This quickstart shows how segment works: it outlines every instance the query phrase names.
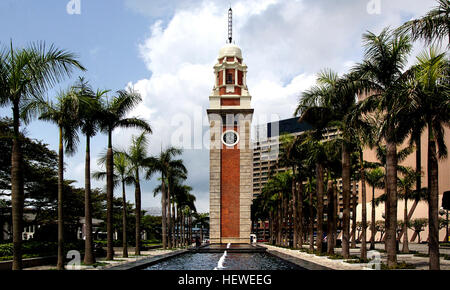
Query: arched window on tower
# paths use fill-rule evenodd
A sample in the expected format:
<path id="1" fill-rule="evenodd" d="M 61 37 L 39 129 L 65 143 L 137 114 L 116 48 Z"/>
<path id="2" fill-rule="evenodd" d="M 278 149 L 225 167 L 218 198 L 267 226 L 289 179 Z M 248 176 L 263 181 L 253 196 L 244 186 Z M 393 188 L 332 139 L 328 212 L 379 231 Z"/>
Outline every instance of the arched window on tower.
<path id="1" fill-rule="evenodd" d="M 231 84 L 235 83 L 233 81 L 233 74 L 231 73 L 227 73 L 226 80 L 226 84 Z"/>

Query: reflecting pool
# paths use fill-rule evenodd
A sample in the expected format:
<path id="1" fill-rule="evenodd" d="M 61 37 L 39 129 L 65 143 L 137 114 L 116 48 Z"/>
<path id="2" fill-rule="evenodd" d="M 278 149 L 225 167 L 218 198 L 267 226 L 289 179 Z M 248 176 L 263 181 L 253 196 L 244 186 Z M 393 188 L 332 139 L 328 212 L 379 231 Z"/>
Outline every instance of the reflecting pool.
<path id="1" fill-rule="evenodd" d="M 306 270 L 301 267 L 266 253 L 227 253 L 224 257 L 224 253 L 187 253 L 147 267 L 145 270 L 213 270 L 218 267 L 219 261 L 222 260 L 220 263 L 220 270 Z"/>

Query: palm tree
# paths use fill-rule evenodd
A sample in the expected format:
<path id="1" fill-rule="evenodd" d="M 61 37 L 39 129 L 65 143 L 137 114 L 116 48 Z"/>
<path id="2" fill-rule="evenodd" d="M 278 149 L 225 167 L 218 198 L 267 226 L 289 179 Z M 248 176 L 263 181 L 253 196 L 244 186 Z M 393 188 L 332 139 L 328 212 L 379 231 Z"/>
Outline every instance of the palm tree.
<path id="1" fill-rule="evenodd" d="M 440 268 L 439 261 L 439 231 L 438 198 L 439 194 L 438 181 L 438 159 L 442 159 L 447 157 L 447 148 L 444 139 L 444 127 L 450 125 L 449 73 L 450 69 L 449 60 L 445 58 L 445 53 L 439 54 L 435 48 L 431 47 L 429 50 L 424 52 L 417 57 L 418 64 L 412 68 L 414 75 L 413 87 L 409 103 L 412 111 L 411 116 L 418 119 L 422 120 L 423 128 L 427 127 L 428 133 L 428 182 L 429 196 L 428 200 L 429 206 L 429 237 L 430 269 L 436 270 Z"/>
<path id="2" fill-rule="evenodd" d="M 449 22 L 450 8 L 450 2 L 447 0 L 437 0 L 438 4 L 436 7 L 431 10 L 421 18 L 409 21 L 404 24 L 397 29 L 401 32 L 405 32 L 409 33 L 414 41 L 420 39 L 424 40 L 427 45 L 435 43 L 442 43 L 446 37 L 449 42 L 448 45 L 450 45 L 450 26 Z"/>
<path id="3" fill-rule="evenodd" d="M 299 246 L 302 247 L 302 238 L 303 232 L 302 218 L 303 196 L 300 184 L 303 180 L 302 176 L 304 172 L 302 163 L 307 159 L 307 153 L 302 143 L 305 139 L 301 136 L 281 135 L 280 142 L 282 145 L 281 155 L 279 158 L 280 165 L 288 166 L 291 167 L 292 173 L 292 183 L 291 187 L 292 195 L 292 203 L 291 201 L 292 209 L 293 231 L 293 244 L 294 248 Z"/>
<path id="4" fill-rule="evenodd" d="M 106 163 L 107 181 L 106 179 L 107 187 L 107 260 L 111 260 L 114 258 L 113 241 L 112 214 L 113 192 L 113 158 L 112 133 L 117 127 L 132 128 L 139 128 L 144 130 L 149 133 L 152 133 L 151 128 L 147 121 L 139 118 L 125 118 L 126 114 L 142 100 L 140 94 L 130 89 L 117 91 L 117 96 L 111 100 L 107 99 L 101 103 L 100 120 L 100 129 L 108 135 L 108 145 Z"/>
<path id="5" fill-rule="evenodd" d="M 382 188 L 384 187 L 384 183 L 385 175 L 382 169 L 380 168 L 376 168 L 369 171 L 365 174 L 367 183 L 372 187 L 372 191 L 371 212 L 371 233 L 370 246 L 370 250 L 375 250 L 375 237 L 376 231 L 375 224 L 376 226 L 375 205 L 375 189 L 378 188 Z"/>
<path id="6" fill-rule="evenodd" d="M 168 198 L 166 200 L 169 210 L 172 205 L 172 216 L 170 212 L 168 214 L 170 222 L 168 222 L 168 232 L 170 232 L 172 240 L 167 242 L 169 247 L 176 247 L 175 222 L 175 204 L 178 200 L 176 196 L 179 190 L 182 194 L 186 194 L 186 189 L 181 182 L 187 179 L 187 171 L 182 163 L 180 167 L 169 168 L 168 175 L 164 182 L 164 188 L 162 183 L 154 189 L 154 196 L 156 197 L 158 194 L 163 192 L 163 188 L 167 189 L 167 194 Z M 188 190 L 191 191 L 192 189 Z M 161 178 L 158 179 L 161 180 Z"/>
<path id="7" fill-rule="evenodd" d="M 13 270 L 18 270 L 22 269 L 22 242 L 24 197 L 23 178 L 23 165 L 20 129 L 21 119 L 26 124 L 30 122 L 36 111 L 32 108 L 27 111 L 21 111 L 21 108 L 26 104 L 36 98 L 40 99 L 48 88 L 49 89 L 66 77 L 70 77 L 74 69 L 86 70 L 77 60 L 75 55 L 64 50 L 59 49 L 52 45 L 47 49 L 45 42 L 33 43 L 26 47 L 14 51 L 12 41 L 9 51 L 6 49 L 0 50 L 0 106 L 4 106 L 11 105 L 13 113 L 13 127 L 14 131 L 13 136 L 11 178 L 12 219 L 13 229 Z"/>
<path id="8" fill-rule="evenodd" d="M 138 137 L 133 136 L 130 148 L 129 148 L 128 152 L 123 152 L 127 160 L 130 167 L 130 172 L 132 172 L 134 178 L 135 192 L 135 207 L 136 229 L 136 244 L 135 255 L 140 255 L 141 239 L 141 200 L 140 173 L 146 170 L 152 166 L 153 158 L 148 156 L 148 140 L 146 136 L 147 132 L 143 131 Z M 150 179 L 151 175 L 145 175 L 145 179 Z"/>
<path id="9" fill-rule="evenodd" d="M 358 172 L 359 174 L 359 178 L 361 182 L 361 232 L 361 259 L 367 259 L 367 229 L 368 225 L 367 220 L 367 206 L 366 199 L 367 201 L 366 184 L 366 168 L 371 166 L 364 161 L 364 156 L 363 149 L 366 145 L 373 149 L 374 131 L 375 128 L 374 121 L 371 117 L 364 114 L 359 110 L 359 106 L 356 106 L 353 111 L 349 119 L 347 119 L 348 123 L 347 127 L 352 131 L 353 141 L 358 152 L 358 165 L 355 166 L 359 168 Z"/>
<path id="10" fill-rule="evenodd" d="M 129 164 L 128 159 L 125 153 L 118 150 L 114 150 L 114 172 L 113 176 L 114 180 L 114 185 L 117 186 L 120 182 L 122 186 L 122 240 L 123 256 L 124 258 L 128 257 L 127 229 L 127 212 L 126 189 L 126 185 L 134 184 L 134 176 Z M 107 175 L 106 171 L 102 172 L 96 172 L 92 175 L 96 179 L 103 180 Z M 98 161 L 98 165 L 104 165 L 106 162 L 106 151 Z"/>
<path id="11" fill-rule="evenodd" d="M 98 114 L 100 107 L 100 100 L 107 92 L 98 90 L 95 94 L 88 82 L 83 79 L 85 78 L 80 78 L 74 87 L 76 95 L 81 98 L 86 98 L 90 99 L 90 102 L 85 104 L 80 107 L 79 114 L 80 126 L 81 132 L 85 135 L 86 139 L 85 175 L 85 247 L 84 264 L 91 265 L 95 263 L 95 259 L 93 251 L 92 221 L 91 188 L 90 151 L 90 139 L 95 136 L 98 130 L 99 121 Z"/>
<path id="12" fill-rule="evenodd" d="M 209 214 L 207 213 L 197 213 L 195 216 L 195 224 L 200 226 L 200 240 L 203 241 L 203 230 L 205 227 L 209 227 Z"/>
<path id="13" fill-rule="evenodd" d="M 403 71 L 407 63 L 407 59 L 412 47 L 409 37 L 404 35 L 398 35 L 386 28 L 378 35 L 368 32 L 363 35 L 365 50 L 365 58 L 363 63 L 356 65 L 353 71 L 364 83 L 369 96 L 360 103 L 364 113 L 375 112 L 379 114 L 380 123 L 379 136 L 387 143 L 386 182 L 387 196 L 386 205 L 386 240 L 385 245 L 388 256 L 388 266 L 392 267 L 397 264 L 396 241 L 397 213 L 397 145 L 402 143 L 411 130 L 405 112 L 407 105 L 406 99 L 407 93 L 405 89 L 406 83 L 406 77 Z"/>
<path id="14" fill-rule="evenodd" d="M 64 254 L 63 249 L 64 243 L 64 239 L 63 235 L 64 231 L 63 201 L 64 173 L 64 151 L 69 155 L 75 152 L 77 143 L 79 141 L 77 133 L 80 124 L 78 118 L 78 110 L 80 106 L 80 100 L 74 91 L 71 89 L 66 92 L 61 92 L 57 99 L 57 103 L 56 104 L 50 101 L 47 103 L 40 103 L 43 112 L 39 118 L 42 120 L 54 123 L 58 126 L 59 134 L 58 172 L 58 257 L 57 266 L 58 270 L 64 270 Z"/>
<path id="15" fill-rule="evenodd" d="M 411 193 L 414 184 L 416 180 L 416 172 L 408 167 L 406 175 L 404 174 L 403 178 L 399 178 L 398 183 L 400 191 L 399 192 L 399 197 L 404 200 L 404 211 L 403 234 L 404 232 L 403 240 L 403 244 L 402 253 L 409 253 L 408 240 L 408 235 L 407 231 L 409 222 L 408 215 L 408 209 L 407 202 L 413 197 Z"/>
<path id="16" fill-rule="evenodd" d="M 178 226 L 177 225 L 178 231 L 177 235 L 178 239 L 177 244 L 180 245 L 184 245 L 184 226 L 183 213 L 182 215 L 184 205 L 189 203 L 190 193 L 192 191 L 192 187 L 178 183 L 173 184 L 174 190 L 174 202 L 175 200 L 177 206 L 176 207 Z"/>
<path id="17" fill-rule="evenodd" d="M 169 209 L 169 220 L 168 227 L 171 234 L 172 239 L 171 244 L 172 247 L 176 247 L 175 224 L 176 217 L 175 216 L 176 212 L 175 207 L 176 198 L 175 197 L 175 193 L 183 181 L 187 179 L 187 169 L 183 166 L 172 168 L 170 170 L 167 179 L 167 183 L 168 207 L 172 206 L 172 214 Z"/>
<path id="18" fill-rule="evenodd" d="M 346 120 L 350 118 L 356 105 L 356 93 L 360 91 L 360 84 L 352 80 L 352 76 L 348 75 L 340 78 L 336 73 L 330 70 L 324 70 L 319 75 L 317 81 L 319 85 L 312 88 L 302 94 L 302 98 L 296 110 L 295 114 L 301 114 L 301 120 L 306 121 L 314 126 L 316 130 L 317 140 L 321 139 L 323 134 L 327 128 L 337 128 L 341 134 L 342 142 L 342 166 L 343 200 L 344 206 L 343 217 L 343 228 L 342 249 L 343 255 L 346 259 L 350 256 L 349 249 L 350 205 L 350 159 L 351 137 L 351 133 Z"/>
<path id="19" fill-rule="evenodd" d="M 166 178 L 170 175 L 171 170 L 179 169 L 187 172 L 184 166 L 182 160 L 174 160 L 173 158 L 178 155 L 182 155 L 182 150 L 172 147 L 170 147 L 165 150 L 160 152 L 160 155 L 157 157 L 152 157 L 151 165 L 147 171 L 147 177 L 151 176 L 154 172 L 161 172 L 161 189 L 162 195 L 161 199 L 162 211 L 162 232 L 163 248 L 166 249 L 168 245 L 167 226 L 167 207 L 171 205 L 168 204 L 168 189 L 167 182 Z"/>

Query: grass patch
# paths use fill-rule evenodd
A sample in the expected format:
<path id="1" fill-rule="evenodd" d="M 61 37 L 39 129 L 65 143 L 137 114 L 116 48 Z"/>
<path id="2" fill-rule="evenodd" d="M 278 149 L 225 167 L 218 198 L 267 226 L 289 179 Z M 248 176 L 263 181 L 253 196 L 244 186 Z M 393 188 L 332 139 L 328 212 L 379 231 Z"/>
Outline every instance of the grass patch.
<path id="1" fill-rule="evenodd" d="M 372 260 L 370 259 L 364 259 L 357 257 L 359 258 L 355 259 L 345 260 L 344 262 L 351 264 L 365 264 L 370 262 Z"/>
<path id="2" fill-rule="evenodd" d="M 335 260 L 343 260 L 344 258 L 342 255 L 338 254 L 332 254 L 334 255 L 330 255 L 329 254 L 328 259 Z"/>
<path id="3" fill-rule="evenodd" d="M 407 253 L 399 252 L 398 255 L 403 255 L 416 254 L 420 254 L 418 253 L 420 252 L 411 250 Z"/>
<path id="4" fill-rule="evenodd" d="M 381 270 L 400 270 L 413 269 L 417 268 L 412 264 L 411 264 L 404 262 L 400 262 L 402 263 L 397 263 L 397 265 L 393 267 L 388 267 L 387 264 L 381 263 Z M 375 265 L 372 265 L 372 269 L 374 269 L 376 268 Z"/>
<path id="5" fill-rule="evenodd" d="M 322 252 L 314 251 L 314 254 L 317 256 L 327 256 L 327 253 L 326 252 Z"/>
<path id="6" fill-rule="evenodd" d="M 106 266 L 109 264 L 107 263 L 101 262 L 97 262 L 91 265 L 86 265 L 86 264 L 82 262 L 81 265 L 84 266 L 91 266 L 95 268 L 100 267 Z M 116 259 L 115 261 L 117 261 Z"/>
<path id="7" fill-rule="evenodd" d="M 51 254 L 24 254 L 22 255 L 22 259 L 37 258 L 41 257 L 45 257 L 53 255 L 53 254 L 49 253 Z M 13 260 L 13 256 L 2 256 L 4 257 L 0 257 L 0 261 L 8 261 Z"/>

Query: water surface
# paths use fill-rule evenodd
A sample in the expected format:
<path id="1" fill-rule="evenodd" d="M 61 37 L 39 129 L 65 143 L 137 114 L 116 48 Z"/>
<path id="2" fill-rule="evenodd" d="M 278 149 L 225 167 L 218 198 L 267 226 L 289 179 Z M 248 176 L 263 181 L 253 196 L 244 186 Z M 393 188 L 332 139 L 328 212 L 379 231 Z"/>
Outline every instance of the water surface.
<path id="1" fill-rule="evenodd" d="M 306 269 L 266 253 L 227 253 L 223 264 L 224 268 L 223 270 L 304 270 Z M 223 253 L 187 253 L 150 266 L 144 270 L 213 270 L 218 266 L 218 262 L 223 255 Z"/>

